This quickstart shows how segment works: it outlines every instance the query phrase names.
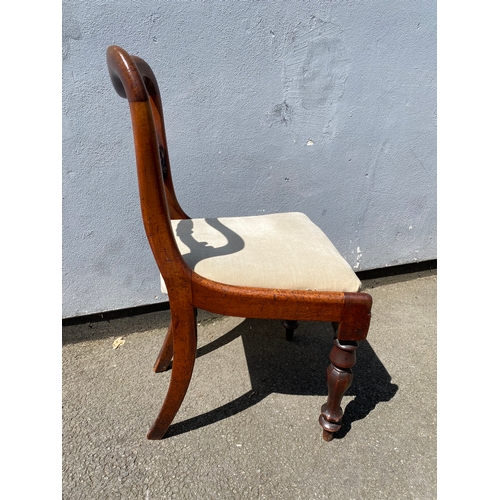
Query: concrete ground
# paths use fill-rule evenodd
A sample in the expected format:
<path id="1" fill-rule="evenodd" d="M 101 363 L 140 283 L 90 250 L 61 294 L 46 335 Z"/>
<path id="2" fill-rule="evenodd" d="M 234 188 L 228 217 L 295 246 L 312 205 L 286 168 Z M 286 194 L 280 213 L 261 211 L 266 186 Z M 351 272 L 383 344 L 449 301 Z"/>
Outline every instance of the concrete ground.
<path id="1" fill-rule="evenodd" d="M 213 316 L 200 311 L 198 356 L 188 394 L 165 440 L 149 442 L 145 436 L 158 411 L 168 388 L 170 373 L 153 374 L 152 367 L 169 323 L 169 312 L 63 327 L 63 465 L 62 488 L 64 499 L 291 499 L 417 499 L 436 499 L 436 270 L 366 281 L 365 288 L 374 298 L 372 322 L 367 341 L 360 344 L 353 384 L 342 402 L 345 412 L 343 429 L 335 440 L 324 443 L 318 420 L 321 405 L 326 401 L 325 371 L 334 333 L 330 324 L 302 322 L 292 342 L 286 342 L 280 322 Z M 113 350 L 113 341 L 122 336 L 125 343 Z"/>

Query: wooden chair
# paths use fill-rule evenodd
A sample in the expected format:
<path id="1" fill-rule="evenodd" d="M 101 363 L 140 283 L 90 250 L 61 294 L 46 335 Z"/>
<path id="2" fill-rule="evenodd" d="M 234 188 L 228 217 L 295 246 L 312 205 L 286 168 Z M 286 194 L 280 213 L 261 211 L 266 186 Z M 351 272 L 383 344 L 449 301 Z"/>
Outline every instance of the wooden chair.
<path id="1" fill-rule="evenodd" d="M 369 328 L 372 300 L 370 295 L 360 292 L 360 281 L 323 232 L 303 214 L 295 213 L 209 219 L 189 219 L 176 198 L 171 174 L 160 94 L 154 73 L 145 61 L 129 54 L 119 46 L 110 46 L 107 51 L 107 63 L 114 88 L 121 97 L 128 99 L 132 120 L 142 217 L 147 237 L 169 297 L 171 314 L 171 323 L 154 367 L 156 373 L 172 368 L 171 379 L 167 394 L 158 416 L 147 435 L 148 439 L 162 439 L 179 409 L 190 383 L 197 350 L 196 308 L 219 314 L 247 318 L 281 319 L 286 329 L 286 338 L 291 339 L 298 320 L 332 322 L 335 333 L 327 373 L 328 399 L 322 407 L 319 422 L 323 429 L 323 438 L 328 442 L 341 427 L 343 412 L 340 405 L 342 397 L 351 383 L 357 342 L 365 339 Z"/>

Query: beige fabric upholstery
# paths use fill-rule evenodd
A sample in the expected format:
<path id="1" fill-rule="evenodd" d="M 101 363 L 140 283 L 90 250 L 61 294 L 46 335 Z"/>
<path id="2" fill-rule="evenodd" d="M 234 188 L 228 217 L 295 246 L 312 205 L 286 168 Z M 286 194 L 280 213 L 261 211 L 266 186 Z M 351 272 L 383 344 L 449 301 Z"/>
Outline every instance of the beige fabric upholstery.
<path id="1" fill-rule="evenodd" d="M 178 246 L 187 264 L 199 275 L 221 283 L 243 286 L 289 289 L 301 289 L 321 291 L 355 292 L 359 290 L 361 283 L 349 265 L 343 258 L 328 238 L 307 216 L 301 213 L 284 213 L 256 216 L 228 218 L 173 220 L 172 225 Z M 167 292 L 162 278 L 162 292 Z"/>

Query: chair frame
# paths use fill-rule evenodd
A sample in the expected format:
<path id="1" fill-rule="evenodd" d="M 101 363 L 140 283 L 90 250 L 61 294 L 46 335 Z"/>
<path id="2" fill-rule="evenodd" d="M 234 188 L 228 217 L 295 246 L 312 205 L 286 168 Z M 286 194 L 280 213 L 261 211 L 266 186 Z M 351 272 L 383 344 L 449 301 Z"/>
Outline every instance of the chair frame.
<path id="1" fill-rule="evenodd" d="M 319 422 L 323 430 L 323 438 L 328 442 L 341 427 L 343 414 L 340 404 L 343 396 L 352 381 L 352 368 L 356 361 L 357 342 L 366 339 L 370 323 L 372 299 L 369 294 L 361 292 L 339 292 L 259 288 L 230 285 L 216 282 L 199 275 L 187 266 L 177 246 L 170 219 L 189 219 L 177 200 L 172 180 L 160 93 L 155 75 L 148 64 L 141 58 L 130 55 L 115 44 L 107 49 L 107 63 L 113 85 L 118 94 L 129 102 L 133 131 L 142 217 L 146 234 L 156 262 L 167 287 L 170 304 L 171 322 L 154 367 L 156 373 L 172 368 L 171 379 L 167 394 L 159 413 L 147 435 L 147 439 L 162 439 L 179 410 L 190 383 L 196 356 L 197 342 L 196 309 L 200 309 L 223 315 L 247 318 L 277 319 L 294 318 L 283 322 L 287 332 L 287 339 L 291 339 L 298 321 L 315 321 L 332 322 L 335 334 L 327 372 L 328 400 L 322 407 Z"/>

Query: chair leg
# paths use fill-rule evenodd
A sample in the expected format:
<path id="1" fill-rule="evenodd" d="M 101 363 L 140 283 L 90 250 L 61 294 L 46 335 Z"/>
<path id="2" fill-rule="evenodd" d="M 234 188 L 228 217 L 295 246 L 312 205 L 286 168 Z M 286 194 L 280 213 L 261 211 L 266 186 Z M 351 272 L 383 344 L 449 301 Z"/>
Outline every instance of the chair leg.
<path id="1" fill-rule="evenodd" d="M 294 330 L 298 328 L 299 324 L 296 320 L 284 320 L 282 323 L 286 330 L 286 339 L 287 341 L 291 341 L 293 340 Z"/>
<path id="2" fill-rule="evenodd" d="M 159 354 L 155 363 L 153 370 L 156 373 L 167 371 L 171 366 L 173 355 L 173 337 L 172 322 L 168 329 L 167 334 L 164 341 Z"/>
<path id="3" fill-rule="evenodd" d="M 167 394 L 158 416 L 148 433 L 147 438 L 153 440 L 158 440 L 163 438 L 176 415 L 181 405 L 187 391 L 192 375 L 196 354 L 196 347 L 197 339 L 195 310 L 189 307 L 184 309 L 183 314 L 172 314 L 172 321 L 168 336 L 173 336 L 173 359 L 171 377 L 170 383 Z M 160 356 L 168 350 L 162 348 Z"/>
<path id="4" fill-rule="evenodd" d="M 328 398 L 326 403 L 322 407 L 319 422 L 323 429 L 323 438 L 326 442 L 332 440 L 334 433 L 340 430 L 342 424 L 343 412 L 340 405 L 342 398 L 352 382 L 353 375 L 351 369 L 354 365 L 356 361 L 356 356 L 357 342 L 353 341 L 341 341 L 335 338 L 333 347 L 329 357 L 331 363 L 327 369 Z"/>

